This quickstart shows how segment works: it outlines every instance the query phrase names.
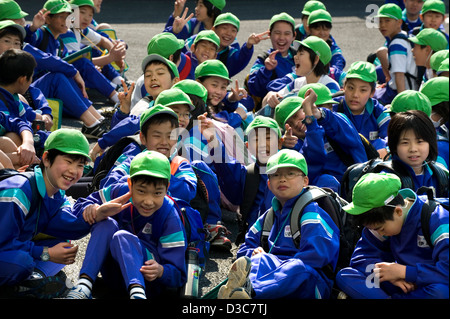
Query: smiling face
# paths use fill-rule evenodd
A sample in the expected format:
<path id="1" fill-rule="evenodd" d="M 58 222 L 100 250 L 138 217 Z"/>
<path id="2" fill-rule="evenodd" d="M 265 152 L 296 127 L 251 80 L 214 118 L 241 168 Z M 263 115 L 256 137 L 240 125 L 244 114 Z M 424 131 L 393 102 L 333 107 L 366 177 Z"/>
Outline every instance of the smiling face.
<path id="1" fill-rule="evenodd" d="M 257 160 L 260 165 L 266 165 L 268 160 L 272 155 L 276 154 L 279 149 L 281 149 L 281 142 L 278 137 L 278 134 L 274 130 L 267 128 L 262 127 L 258 127 L 253 130 L 249 132 L 248 139 L 248 148 L 251 154 L 256 157 Z"/>
<path id="2" fill-rule="evenodd" d="M 292 132 L 294 136 L 296 136 L 301 139 L 305 138 L 306 134 L 306 125 L 302 122 L 305 118 L 306 117 L 304 111 L 300 108 L 297 112 L 292 115 L 286 122 L 292 129 Z"/>
<path id="3" fill-rule="evenodd" d="M 144 74 L 144 85 L 148 94 L 152 96 L 154 100 L 162 91 L 171 88 L 174 83 L 177 82 L 177 78 L 172 79 L 172 76 L 168 68 L 165 64 L 158 62 L 151 62 L 146 66 Z"/>
<path id="4" fill-rule="evenodd" d="M 301 49 L 300 49 L 294 57 L 296 75 L 301 76 L 305 76 L 311 73 L 312 68 L 313 70 L 313 65 L 311 62 L 310 54 L 307 50 Z M 317 58 L 316 60 L 318 61 L 319 57 L 315 57 Z"/>
<path id="5" fill-rule="evenodd" d="M 422 173 L 423 169 L 423 164 L 427 159 L 429 155 L 430 147 L 429 143 L 423 139 L 416 136 L 415 132 L 411 129 L 404 131 L 401 135 L 399 141 L 397 145 L 397 154 L 400 159 L 407 164 L 412 167 L 415 173 L 418 174 Z"/>
<path id="6" fill-rule="evenodd" d="M 279 50 L 282 56 L 286 56 L 295 36 L 292 25 L 290 23 L 283 21 L 275 22 L 270 33 L 270 37 L 273 50 Z"/>
<path id="7" fill-rule="evenodd" d="M 214 28 L 215 33 L 219 36 L 220 40 L 220 44 L 221 48 L 225 48 L 231 45 L 234 41 L 236 37 L 238 32 L 237 28 L 234 25 L 226 23 L 225 24 L 221 24 L 215 27 Z"/>
<path id="8" fill-rule="evenodd" d="M 170 121 L 165 121 L 161 123 L 153 123 L 148 126 L 145 136 L 141 131 L 140 135 L 141 141 L 149 151 L 157 151 L 162 154 L 169 158 L 173 151 L 173 148 L 177 142 L 176 138 L 178 137 L 172 134 L 176 127 L 174 127 Z"/>
<path id="9" fill-rule="evenodd" d="M 197 20 L 202 22 L 208 19 L 207 10 L 206 6 L 204 4 L 203 0 L 198 0 L 195 9 L 195 16 L 197 19 Z"/>
<path id="10" fill-rule="evenodd" d="M 207 100 L 209 105 L 215 106 L 217 105 L 223 100 L 227 93 L 227 88 L 229 84 L 229 81 L 225 79 L 218 77 L 214 76 L 210 76 L 205 79 L 204 79 L 202 83 L 207 90 L 208 92 L 208 96 Z"/>
<path id="11" fill-rule="evenodd" d="M 48 195 L 51 196 L 57 192 L 60 189 L 65 191 L 77 182 L 82 176 L 86 159 L 84 157 L 76 159 L 69 155 L 57 155 L 52 164 L 48 158 L 48 152 L 44 152 L 42 159 L 45 169 L 43 173 L 44 178 Z"/>
<path id="12" fill-rule="evenodd" d="M 438 12 L 430 11 L 429 11 L 424 14 L 421 17 L 424 24 L 424 28 L 432 28 L 436 30 L 438 30 L 441 25 L 442 24 L 443 24 L 445 18 L 444 15 Z"/>
<path id="13" fill-rule="evenodd" d="M 205 40 L 201 40 L 194 44 L 193 44 L 191 48 L 192 52 L 195 56 L 197 59 L 199 64 L 200 64 L 205 61 L 215 59 L 217 56 L 217 46 L 212 42 Z"/>
<path id="14" fill-rule="evenodd" d="M 144 179 L 139 179 L 135 182 L 131 182 L 129 179 L 129 186 L 131 194 L 133 205 L 143 217 L 149 217 L 159 209 L 163 206 L 164 198 L 167 192 L 167 188 L 164 184 L 160 183 L 155 184 L 153 183 L 146 183 Z"/>
<path id="15" fill-rule="evenodd" d="M 189 109 L 190 110 L 189 106 L 186 104 L 178 104 L 174 105 L 171 105 L 170 108 L 178 115 L 179 127 L 181 128 L 185 128 L 188 126 L 191 116 Z"/>
<path id="16" fill-rule="evenodd" d="M 371 86 L 368 82 L 358 79 L 354 78 L 350 78 L 345 81 L 344 87 L 344 95 L 346 104 L 354 115 L 358 115 L 362 113 L 368 100 L 373 97 L 374 93 Z"/>

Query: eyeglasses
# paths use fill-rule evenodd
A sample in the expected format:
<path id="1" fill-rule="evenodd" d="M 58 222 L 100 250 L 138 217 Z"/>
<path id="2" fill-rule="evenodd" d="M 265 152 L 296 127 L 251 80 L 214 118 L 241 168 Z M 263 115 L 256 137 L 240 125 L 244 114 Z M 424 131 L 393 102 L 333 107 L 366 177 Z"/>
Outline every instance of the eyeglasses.
<path id="1" fill-rule="evenodd" d="M 189 120 L 193 117 L 192 116 L 190 113 L 186 113 L 180 114 L 181 113 L 176 113 L 179 119 Z"/>
<path id="2" fill-rule="evenodd" d="M 268 175 L 269 179 L 275 181 L 275 180 L 279 180 L 284 176 L 285 179 L 287 180 L 291 180 L 295 178 L 295 177 L 302 176 L 302 177 L 306 176 L 302 173 L 290 172 L 288 172 L 283 174 L 277 173 L 276 173 Z"/>

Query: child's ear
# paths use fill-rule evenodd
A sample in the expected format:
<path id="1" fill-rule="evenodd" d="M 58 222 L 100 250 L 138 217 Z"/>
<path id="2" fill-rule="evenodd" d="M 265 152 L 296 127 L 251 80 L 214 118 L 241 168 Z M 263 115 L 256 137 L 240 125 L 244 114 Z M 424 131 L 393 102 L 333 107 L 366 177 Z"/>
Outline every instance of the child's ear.
<path id="1" fill-rule="evenodd" d="M 191 48 L 191 52 L 194 53 L 195 51 L 195 46 L 196 45 L 192 44 L 190 50 Z"/>
<path id="2" fill-rule="evenodd" d="M 127 178 L 127 182 L 129 189 L 129 190 L 132 195 L 132 185 L 131 178 Z"/>
<path id="3" fill-rule="evenodd" d="M 309 180 L 308 176 L 304 176 L 303 179 L 303 187 L 305 187 L 309 185 Z"/>
<path id="4" fill-rule="evenodd" d="M 146 144 L 146 139 L 145 135 L 141 130 L 139 134 L 139 135 L 141 143 L 144 145 Z"/>
<path id="5" fill-rule="evenodd" d="M 41 160 L 44 165 L 44 167 L 48 168 L 50 166 L 50 162 L 48 158 L 48 151 L 45 151 L 42 155 Z"/>
<path id="6" fill-rule="evenodd" d="M 180 78 L 179 77 L 175 77 L 172 81 L 172 83 L 173 85 L 180 81 Z"/>
<path id="7" fill-rule="evenodd" d="M 282 148 L 282 143 L 283 145 L 284 138 L 279 138 L 278 143 L 278 150 L 281 150 Z"/>

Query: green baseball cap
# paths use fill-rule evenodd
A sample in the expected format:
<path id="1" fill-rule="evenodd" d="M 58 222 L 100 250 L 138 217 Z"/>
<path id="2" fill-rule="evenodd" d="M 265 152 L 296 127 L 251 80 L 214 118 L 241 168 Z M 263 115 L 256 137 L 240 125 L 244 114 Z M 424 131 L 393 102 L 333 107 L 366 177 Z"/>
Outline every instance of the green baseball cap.
<path id="1" fill-rule="evenodd" d="M 164 106 L 160 104 L 155 104 L 155 105 L 149 108 L 142 113 L 140 117 L 140 127 L 141 131 L 145 123 L 149 120 L 154 116 L 160 114 L 167 114 L 171 115 L 177 119 L 178 121 L 178 116 L 173 110 L 168 107 Z"/>
<path id="2" fill-rule="evenodd" d="M 391 103 L 390 108 L 383 112 L 391 112 L 395 113 L 404 112 L 411 110 L 415 110 L 422 111 L 428 115 L 426 116 L 431 116 L 431 105 L 430 101 L 426 95 L 420 92 L 412 90 L 405 90 L 395 96 L 395 97 Z"/>
<path id="3" fill-rule="evenodd" d="M 308 16 L 314 11 L 320 9 L 326 10 L 326 6 L 320 1 L 311 0 L 306 2 L 301 13 L 306 16 Z"/>
<path id="4" fill-rule="evenodd" d="M 71 13 L 72 9 L 70 3 L 65 0 L 48 0 L 44 5 L 44 9 L 50 11 L 50 14 L 56 14 L 66 12 Z"/>
<path id="5" fill-rule="evenodd" d="M 14 21 L 10 20 L 3 20 L 5 21 L 0 21 L 0 30 L 1 30 L 8 27 L 12 27 L 18 30 L 22 35 L 22 42 L 26 35 L 26 32 L 24 28 L 20 25 L 15 23 Z"/>
<path id="6" fill-rule="evenodd" d="M 332 104 L 340 104 L 332 99 L 332 94 L 328 87 L 322 83 L 311 83 L 306 85 L 305 85 L 299 90 L 298 95 L 299 97 L 304 98 L 305 95 L 308 90 L 309 89 L 313 89 L 313 90 L 317 95 L 317 99 L 315 103 L 318 106 L 331 103 Z"/>
<path id="7" fill-rule="evenodd" d="M 274 114 L 274 118 L 280 128 L 284 129 L 286 123 L 288 119 L 296 113 L 302 106 L 304 99 L 300 97 L 296 96 L 287 97 L 282 100 L 275 108 Z"/>
<path id="8" fill-rule="evenodd" d="M 200 41 L 204 40 L 207 41 L 211 42 L 217 46 L 218 49 L 220 46 L 220 39 L 216 33 L 214 31 L 210 30 L 202 30 L 204 31 L 200 31 L 195 38 L 194 43 L 193 41 L 194 45 Z"/>
<path id="9" fill-rule="evenodd" d="M 352 202 L 342 208 L 348 213 L 354 215 L 359 215 L 368 211 L 374 208 L 386 206 L 397 196 L 401 187 L 401 180 L 397 175 L 389 173 L 369 173 L 362 176 L 360 180 L 355 185 L 352 192 Z"/>
<path id="10" fill-rule="evenodd" d="M 176 88 L 173 88 L 162 91 L 155 100 L 155 104 L 160 104 L 167 107 L 178 104 L 187 104 L 189 107 L 190 111 L 194 110 L 196 108 L 195 107 L 187 94 L 180 89 Z"/>
<path id="11" fill-rule="evenodd" d="M 280 138 L 282 137 L 280 128 L 279 127 L 277 123 L 274 119 L 264 116 L 257 115 L 253 120 L 246 129 L 245 134 L 248 136 L 251 131 L 257 128 L 268 128 L 274 131 L 278 136 Z"/>
<path id="12" fill-rule="evenodd" d="M 444 15 L 445 15 L 446 8 L 445 5 L 444 1 L 440 0 L 428 0 L 424 2 L 421 12 L 423 14 L 427 12 L 432 11 L 440 13 Z"/>
<path id="13" fill-rule="evenodd" d="M 295 22 L 294 18 L 285 12 L 283 12 L 272 16 L 272 17 L 269 24 L 269 29 L 271 28 L 274 23 L 281 21 L 287 22 L 290 23 L 295 29 Z"/>
<path id="14" fill-rule="evenodd" d="M 236 27 L 239 32 L 240 25 L 240 21 L 234 14 L 230 13 L 221 13 L 216 19 L 214 23 L 214 27 L 215 27 L 222 24 L 230 24 Z"/>
<path id="15" fill-rule="evenodd" d="M 447 58 L 449 58 L 449 51 L 448 49 L 446 50 L 441 50 L 433 54 L 430 59 L 430 65 L 431 69 L 437 71 L 439 68 L 443 60 L 444 60 Z"/>
<path id="16" fill-rule="evenodd" d="M 294 48 L 296 47 L 297 49 L 302 45 L 312 50 L 315 54 L 319 56 L 320 61 L 325 65 L 326 65 L 331 61 L 332 55 L 331 50 L 329 46 L 325 41 L 320 38 L 316 36 L 308 36 L 305 40 L 301 41 L 294 40 Z"/>
<path id="17" fill-rule="evenodd" d="M 170 163 L 167 157 L 160 153 L 156 151 L 144 151 L 135 156 L 132 160 L 130 164 L 130 178 L 137 176 L 143 175 L 166 179 L 170 180 L 171 176 L 170 167 Z"/>
<path id="18" fill-rule="evenodd" d="M 206 76 L 215 76 L 226 79 L 227 80 L 231 82 L 231 80 L 229 77 L 228 69 L 226 67 L 220 60 L 215 59 L 213 60 L 208 60 L 203 62 L 196 67 L 195 72 L 195 79 L 197 79 Z"/>
<path id="19" fill-rule="evenodd" d="M 375 17 L 379 17 L 378 18 L 382 17 L 387 18 L 391 18 L 397 20 L 401 20 L 402 18 L 402 12 L 401 8 L 397 5 L 392 3 L 388 3 L 383 5 L 379 8 L 378 13 Z"/>
<path id="20" fill-rule="evenodd" d="M 294 167 L 300 169 L 306 176 L 308 173 L 308 169 L 306 161 L 303 155 L 297 151 L 288 149 L 284 149 L 269 157 L 266 168 L 266 173 L 269 175 L 275 173 L 279 168 L 286 167 Z"/>
<path id="21" fill-rule="evenodd" d="M 14 20 L 23 18 L 29 14 L 23 11 L 22 11 L 20 6 L 15 1 L 11 0 L 0 0 L 0 20 L 10 19 L 14 19 Z"/>
<path id="22" fill-rule="evenodd" d="M 205 0 L 211 3 L 212 5 L 220 10 L 223 10 L 224 6 L 225 8 L 226 2 L 225 0 Z"/>
<path id="23" fill-rule="evenodd" d="M 180 39 L 177 39 L 175 35 L 169 32 L 163 32 L 154 36 L 149 42 L 147 46 L 147 54 L 149 55 L 153 54 L 157 54 L 167 59 L 173 54 L 184 47 L 184 41 Z"/>
<path id="24" fill-rule="evenodd" d="M 65 128 L 60 128 L 49 135 L 45 142 L 44 147 L 44 152 L 52 149 L 56 149 L 67 154 L 82 155 L 89 159 L 89 143 L 85 136 L 78 130 Z"/>
<path id="25" fill-rule="evenodd" d="M 319 10 L 315 10 L 309 15 L 308 20 L 307 22 L 308 26 L 312 24 L 317 22 L 324 21 L 332 23 L 332 18 L 330 14 L 330 13 L 325 10 L 321 9 L 317 9 Z"/>
<path id="26" fill-rule="evenodd" d="M 372 83 L 377 81 L 377 75 L 375 66 L 371 63 L 362 61 L 355 61 L 357 62 L 353 62 L 347 72 L 346 77 L 347 79 L 354 78 L 359 79 L 366 82 Z"/>
<path id="27" fill-rule="evenodd" d="M 158 61 L 164 64 L 171 70 L 175 77 L 179 77 L 179 73 L 176 65 L 171 61 L 157 54 L 151 54 L 144 58 L 141 65 L 143 73 L 144 72 L 148 64 L 153 61 Z"/>
<path id="28" fill-rule="evenodd" d="M 431 103 L 431 107 L 445 101 L 449 101 L 449 77 L 436 77 L 427 81 L 421 88 L 420 92 L 427 96 Z"/>
<path id="29" fill-rule="evenodd" d="M 446 37 L 439 31 L 432 28 L 426 28 L 422 30 L 414 37 L 409 38 L 409 41 L 419 45 L 426 45 L 430 46 L 432 50 L 436 52 L 442 50 L 446 48 L 448 43 Z"/>
<path id="30" fill-rule="evenodd" d="M 449 72 L 449 58 L 447 58 L 443 60 L 440 65 L 437 71 L 438 76 L 441 72 Z"/>
<path id="31" fill-rule="evenodd" d="M 77 7 L 84 6 L 89 6 L 95 9 L 95 6 L 93 1 L 91 0 L 71 0 L 69 3 L 72 5 L 79 6 Z"/>
<path id="32" fill-rule="evenodd" d="M 189 79 L 185 79 L 183 80 L 178 82 L 172 86 L 172 89 L 177 88 L 183 91 L 184 93 L 197 96 L 201 98 L 206 104 L 207 100 L 208 92 L 207 90 L 203 85 L 198 82 L 194 80 Z"/>

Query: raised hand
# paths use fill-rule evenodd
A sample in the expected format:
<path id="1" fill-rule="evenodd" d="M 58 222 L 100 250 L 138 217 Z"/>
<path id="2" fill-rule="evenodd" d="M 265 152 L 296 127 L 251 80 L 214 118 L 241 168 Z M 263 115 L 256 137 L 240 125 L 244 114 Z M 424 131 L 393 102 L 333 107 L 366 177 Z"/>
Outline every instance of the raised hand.
<path id="1" fill-rule="evenodd" d="M 269 37 L 270 32 L 269 30 L 259 34 L 252 33 L 249 37 L 247 41 L 247 46 L 249 49 L 254 45 L 258 44 L 262 41 L 265 40 L 270 39 L 270 35 Z"/>
<path id="2" fill-rule="evenodd" d="M 98 222 L 107 218 L 108 217 L 113 216 L 117 214 L 123 210 L 126 209 L 132 205 L 132 203 L 128 201 L 131 197 L 131 192 L 127 193 L 103 204 L 96 209 L 96 214 L 95 221 Z"/>
<path id="3" fill-rule="evenodd" d="M 181 17 L 179 16 L 174 17 L 174 21 L 172 26 L 172 30 L 174 34 L 181 32 L 181 31 L 188 21 L 194 17 L 194 13 L 191 13 L 186 19 L 186 16 L 188 12 L 188 8 L 185 8 L 185 9 L 182 16 Z"/>
<path id="4" fill-rule="evenodd" d="M 298 141 L 298 137 L 294 135 L 293 136 L 292 129 L 289 124 L 286 123 L 285 126 L 285 133 L 282 139 L 283 139 L 283 143 L 281 144 L 287 148 L 294 148 L 296 145 Z"/>
<path id="5" fill-rule="evenodd" d="M 237 102 L 247 97 L 247 92 L 244 88 L 240 88 L 238 82 L 237 78 L 235 81 L 235 88 L 231 87 L 231 93 L 228 97 L 228 101 L 233 102 Z"/>
<path id="6" fill-rule="evenodd" d="M 269 56 L 265 59 L 264 63 L 267 70 L 272 70 L 276 68 L 278 64 L 278 62 L 275 57 L 279 52 L 279 50 L 273 50 L 275 51 L 271 52 Z"/>

